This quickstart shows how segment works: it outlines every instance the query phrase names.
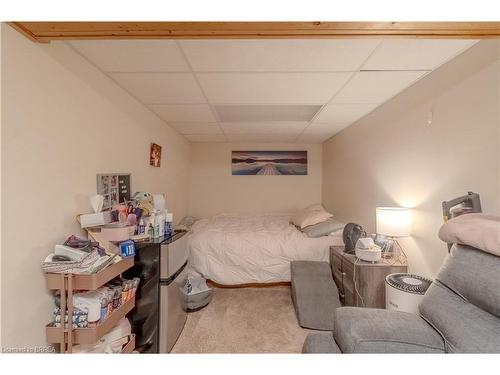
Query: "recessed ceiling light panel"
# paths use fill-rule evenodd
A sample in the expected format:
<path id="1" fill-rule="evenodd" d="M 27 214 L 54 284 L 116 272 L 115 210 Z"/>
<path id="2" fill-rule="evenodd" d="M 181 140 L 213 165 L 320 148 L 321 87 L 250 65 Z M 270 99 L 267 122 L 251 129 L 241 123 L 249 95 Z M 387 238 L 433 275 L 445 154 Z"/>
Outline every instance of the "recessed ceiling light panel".
<path id="1" fill-rule="evenodd" d="M 320 105 L 216 105 L 215 108 L 221 122 L 256 122 L 279 121 L 311 121 L 315 114 L 319 111 L 322 106 Z"/>

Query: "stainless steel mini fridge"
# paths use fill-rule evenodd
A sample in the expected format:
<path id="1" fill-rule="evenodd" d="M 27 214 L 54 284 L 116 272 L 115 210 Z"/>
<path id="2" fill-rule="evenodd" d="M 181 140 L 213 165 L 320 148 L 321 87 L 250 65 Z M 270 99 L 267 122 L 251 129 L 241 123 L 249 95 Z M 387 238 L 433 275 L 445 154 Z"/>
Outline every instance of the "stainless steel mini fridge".
<path id="1" fill-rule="evenodd" d="M 129 317 L 132 327 L 132 331 L 136 336 L 136 350 L 142 353 L 169 353 L 183 329 L 187 316 L 187 307 L 184 293 L 182 291 L 187 278 L 187 270 L 188 250 L 186 232 L 176 232 L 171 237 L 156 239 L 152 241 L 140 242 L 136 244 L 136 252 L 134 266 L 123 274 L 127 278 L 139 277 L 141 281 L 136 296 L 136 305 Z"/>
<path id="2" fill-rule="evenodd" d="M 175 240 L 162 244 L 160 251 L 160 298 L 159 331 L 159 353 L 166 353 L 170 352 L 183 329 L 187 316 L 187 309 L 185 296 L 182 290 L 187 280 L 187 265 L 188 257 L 187 236 L 183 236 Z"/>

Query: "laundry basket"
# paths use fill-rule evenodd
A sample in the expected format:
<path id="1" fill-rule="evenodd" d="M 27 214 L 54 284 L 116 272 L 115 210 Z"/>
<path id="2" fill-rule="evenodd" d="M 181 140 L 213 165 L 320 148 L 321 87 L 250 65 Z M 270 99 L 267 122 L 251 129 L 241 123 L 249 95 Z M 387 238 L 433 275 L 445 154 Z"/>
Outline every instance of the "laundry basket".
<path id="1" fill-rule="evenodd" d="M 188 279 L 183 289 L 183 292 L 185 296 L 187 312 L 191 312 L 197 311 L 208 305 L 212 299 L 213 289 L 208 287 L 206 280 L 202 277 L 196 277 Z"/>
<path id="2" fill-rule="evenodd" d="M 387 276 L 386 279 L 386 309 L 403 311 L 415 314 L 418 314 L 418 306 L 423 298 L 432 281 L 424 277 L 406 273 L 395 273 Z"/>

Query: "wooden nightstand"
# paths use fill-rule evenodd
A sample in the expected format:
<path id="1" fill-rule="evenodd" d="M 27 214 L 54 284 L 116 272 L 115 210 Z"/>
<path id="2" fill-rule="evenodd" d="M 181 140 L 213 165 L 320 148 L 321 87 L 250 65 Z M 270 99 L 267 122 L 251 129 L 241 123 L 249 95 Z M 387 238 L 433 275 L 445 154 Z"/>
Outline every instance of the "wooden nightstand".
<path id="1" fill-rule="evenodd" d="M 407 273 L 407 265 L 406 261 L 402 262 L 394 259 L 383 259 L 376 263 L 372 263 L 360 260 L 356 261 L 357 257 L 353 254 L 344 254 L 344 246 L 332 246 L 330 249 L 330 263 L 334 280 L 339 290 L 341 301 L 344 306 L 352 306 L 378 308 L 385 308 L 385 277 L 392 273 Z"/>

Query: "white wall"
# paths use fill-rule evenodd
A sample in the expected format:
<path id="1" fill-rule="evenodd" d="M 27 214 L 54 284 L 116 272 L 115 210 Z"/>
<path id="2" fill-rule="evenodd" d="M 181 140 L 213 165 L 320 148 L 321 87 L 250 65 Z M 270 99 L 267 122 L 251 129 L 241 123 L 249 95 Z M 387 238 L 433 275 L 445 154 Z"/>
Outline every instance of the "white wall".
<path id="1" fill-rule="evenodd" d="M 51 320 L 52 299 L 46 290 L 40 266 L 42 260 L 68 235 L 80 232 L 74 216 L 89 211 L 88 197 L 96 192 L 96 173 L 115 172 L 132 172 L 132 191 L 142 190 L 166 193 L 168 207 L 177 219 L 187 213 L 187 200 L 190 145 L 186 140 L 71 49 L 64 42 L 54 42 L 48 45 L 35 44 L 3 23 L 2 28 L 2 210 L 3 234 L 2 241 L 3 259 L 1 272 L 2 298 L 1 309 L 3 345 L 7 347 L 45 345 L 44 325 Z M 149 147 L 151 141 L 163 146 L 162 168 L 149 167 Z"/>
<path id="2" fill-rule="evenodd" d="M 321 182 L 322 144 L 310 145 L 259 143 L 193 143 L 191 149 L 191 168 L 189 206 L 189 213 L 198 217 L 207 217 L 220 213 L 254 213 L 289 212 L 295 209 L 321 202 Z M 308 176 L 231 176 L 231 154 L 232 150 L 308 150 Z"/>
<path id="3" fill-rule="evenodd" d="M 484 41 L 429 75 L 401 94 L 343 131 L 324 144 L 323 169 L 323 201 L 327 208 L 344 220 L 359 222 L 371 232 L 375 231 L 375 207 L 380 206 L 403 206 L 414 207 L 414 224 L 412 237 L 401 240 L 409 255 L 410 271 L 434 277 L 447 253 L 447 247 L 436 236 L 442 221 L 441 202 L 473 191 L 480 193 L 484 212 L 500 213 L 499 152 L 500 145 L 499 126 L 499 71 L 496 41 Z M 429 111 L 434 107 L 434 117 L 431 125 L 427 124 Z"/>
<path id="4" fill-rule="evenodd" d="M 1 311 L 2 311 L 1 307 L 2 297 L 2 279 L 0 274 L 0 348 L 2 348 L 2 315 Z M 2 90 L 2 75 L 0 74 L 0 146 L 1 144 L 2 124 L 2 102 L 1 98 Z M 2 268 L 2 220 L 2 215 L 0 215 L 0 273 Z M 2 201 L 1 197 L 2 191 L 2 167 L 1 169 L 2 164 L 1 151 L 0 153 L 0 212 L 2 212 Z M 2 29 L 4 28 L 0 27 L 0 72 L 2 71 Z"/>

